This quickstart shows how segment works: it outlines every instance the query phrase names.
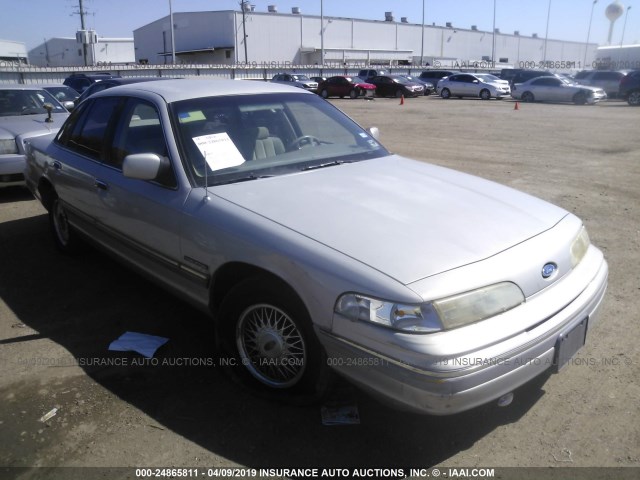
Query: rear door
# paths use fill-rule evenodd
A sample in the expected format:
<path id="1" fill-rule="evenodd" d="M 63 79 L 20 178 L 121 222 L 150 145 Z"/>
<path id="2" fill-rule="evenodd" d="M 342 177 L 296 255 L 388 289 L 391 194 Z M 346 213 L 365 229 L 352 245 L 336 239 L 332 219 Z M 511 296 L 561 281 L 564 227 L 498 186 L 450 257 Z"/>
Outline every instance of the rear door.
<path id="1" fill-rule="evenodd" d="M 74 223 L 79 222 L 85 223 L 85 229 L 102 220 L 98 194 L 100 186 L 96 182 L 105 153 L 104 139 L 108 138 L 113 128 L 113 121 L 121 107 L 121 98 L 106 97 L 83 103 L 72 115 L 59 134 L 54 144 L 56 151 L 50 175 L 58 196 L 65 204 Z M 78 217 L 75 222 L 73 217 Z"/>

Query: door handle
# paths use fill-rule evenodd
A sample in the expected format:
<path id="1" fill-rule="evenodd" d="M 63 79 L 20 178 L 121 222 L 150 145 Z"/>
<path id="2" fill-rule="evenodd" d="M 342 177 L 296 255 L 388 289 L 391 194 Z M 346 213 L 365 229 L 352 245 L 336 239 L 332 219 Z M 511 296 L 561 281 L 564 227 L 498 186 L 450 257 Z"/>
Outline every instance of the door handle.
<path id="1" fill-rule="evenodd" d="M 108 190 L 108 184 L 105 182 L 101 180 L 97 179 L 95 179 L 94 186 L 99 189 L 104 190 Z"/>
<path id="2" fill-rule="evenodd" d="M 58 161 L 57 160 L 52 162 L 52 167 L 56 170 L 61 170 L 62 168 L 62 164 Z"/>

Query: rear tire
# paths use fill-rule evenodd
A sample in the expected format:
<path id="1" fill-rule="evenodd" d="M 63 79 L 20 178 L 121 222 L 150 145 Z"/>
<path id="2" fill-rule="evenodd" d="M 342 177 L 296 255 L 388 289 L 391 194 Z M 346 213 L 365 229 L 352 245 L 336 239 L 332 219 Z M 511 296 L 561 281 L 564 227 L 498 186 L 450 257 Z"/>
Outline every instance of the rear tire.
<path id="1" fill-rule="evenodd" d="M 62 252 L 68 254 L 73 254 L 78 251 L 80 242 L 78 235 L 68 221 L 68 216 L 63 204 L 57 195 L 54 194 L 49 209 L 49 222 L 50 228 L 56 248 Z"/>
<path id="2" fill-rule="evenodd" d="M 221 349 L 231 366 L 226 370 L 233 379 L 254 392 L 271 398 L 296 404 L 306 404 L 321 399 L 327 390 L 330 376 L 322 348 L 313 330 L 311 319 L 302 301 L 283 283 L 267 277 L 255 277 L 246 280 L 235 286 L 224 299 L 220 308 L 218 322 Z"/>
<path id="3" fill-rule="evenodd" d="M 397 90 L 395 93 L 395 97 L 397 98 L 401 98 L 404 94 L 402 90 Z"/>

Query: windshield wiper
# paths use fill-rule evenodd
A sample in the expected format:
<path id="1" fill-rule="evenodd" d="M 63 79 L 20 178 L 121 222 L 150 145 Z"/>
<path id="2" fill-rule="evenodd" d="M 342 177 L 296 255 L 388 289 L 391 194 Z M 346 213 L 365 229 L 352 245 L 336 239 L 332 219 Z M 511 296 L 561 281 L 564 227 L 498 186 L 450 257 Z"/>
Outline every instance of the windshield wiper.
<path id="1" fill-rule="evenodd" d="M 334 166 L 343 164 L 346 162 L 342 160 L 337 160 L 330 162 L 316 165 L 312 165 L 308 166 L 302 168 L 301 171 L 305 171 L 317 169 Z"/>
<path id="2" fill-rule="evenodd" d="M 251 174 L 243 177 L 235 178 L 231 180 L 219 182 L 214 183 L 212 186 L 229 184 L 243 182 L 260 179 L 273 177 L 275 175 L 257 175 Z"/>

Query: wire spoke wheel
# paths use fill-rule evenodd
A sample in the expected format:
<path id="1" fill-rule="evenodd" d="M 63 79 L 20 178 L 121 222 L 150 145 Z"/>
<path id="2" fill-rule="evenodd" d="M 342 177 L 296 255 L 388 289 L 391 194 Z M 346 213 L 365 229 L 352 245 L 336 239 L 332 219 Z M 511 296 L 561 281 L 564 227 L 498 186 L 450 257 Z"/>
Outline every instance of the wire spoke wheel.
<path id="1" fill-rule="evenodd" d="M 271 387 L 278 388 L 287 388 L 296 384 L 303 376 L 307 362 L 307 349 L 302 333 L 291 317 L 281 309 L 269 304 L 259 304 L 251 306 L 242 312 L 236 327 L 236 344 L 243 364 L 257 380 Z"/>

